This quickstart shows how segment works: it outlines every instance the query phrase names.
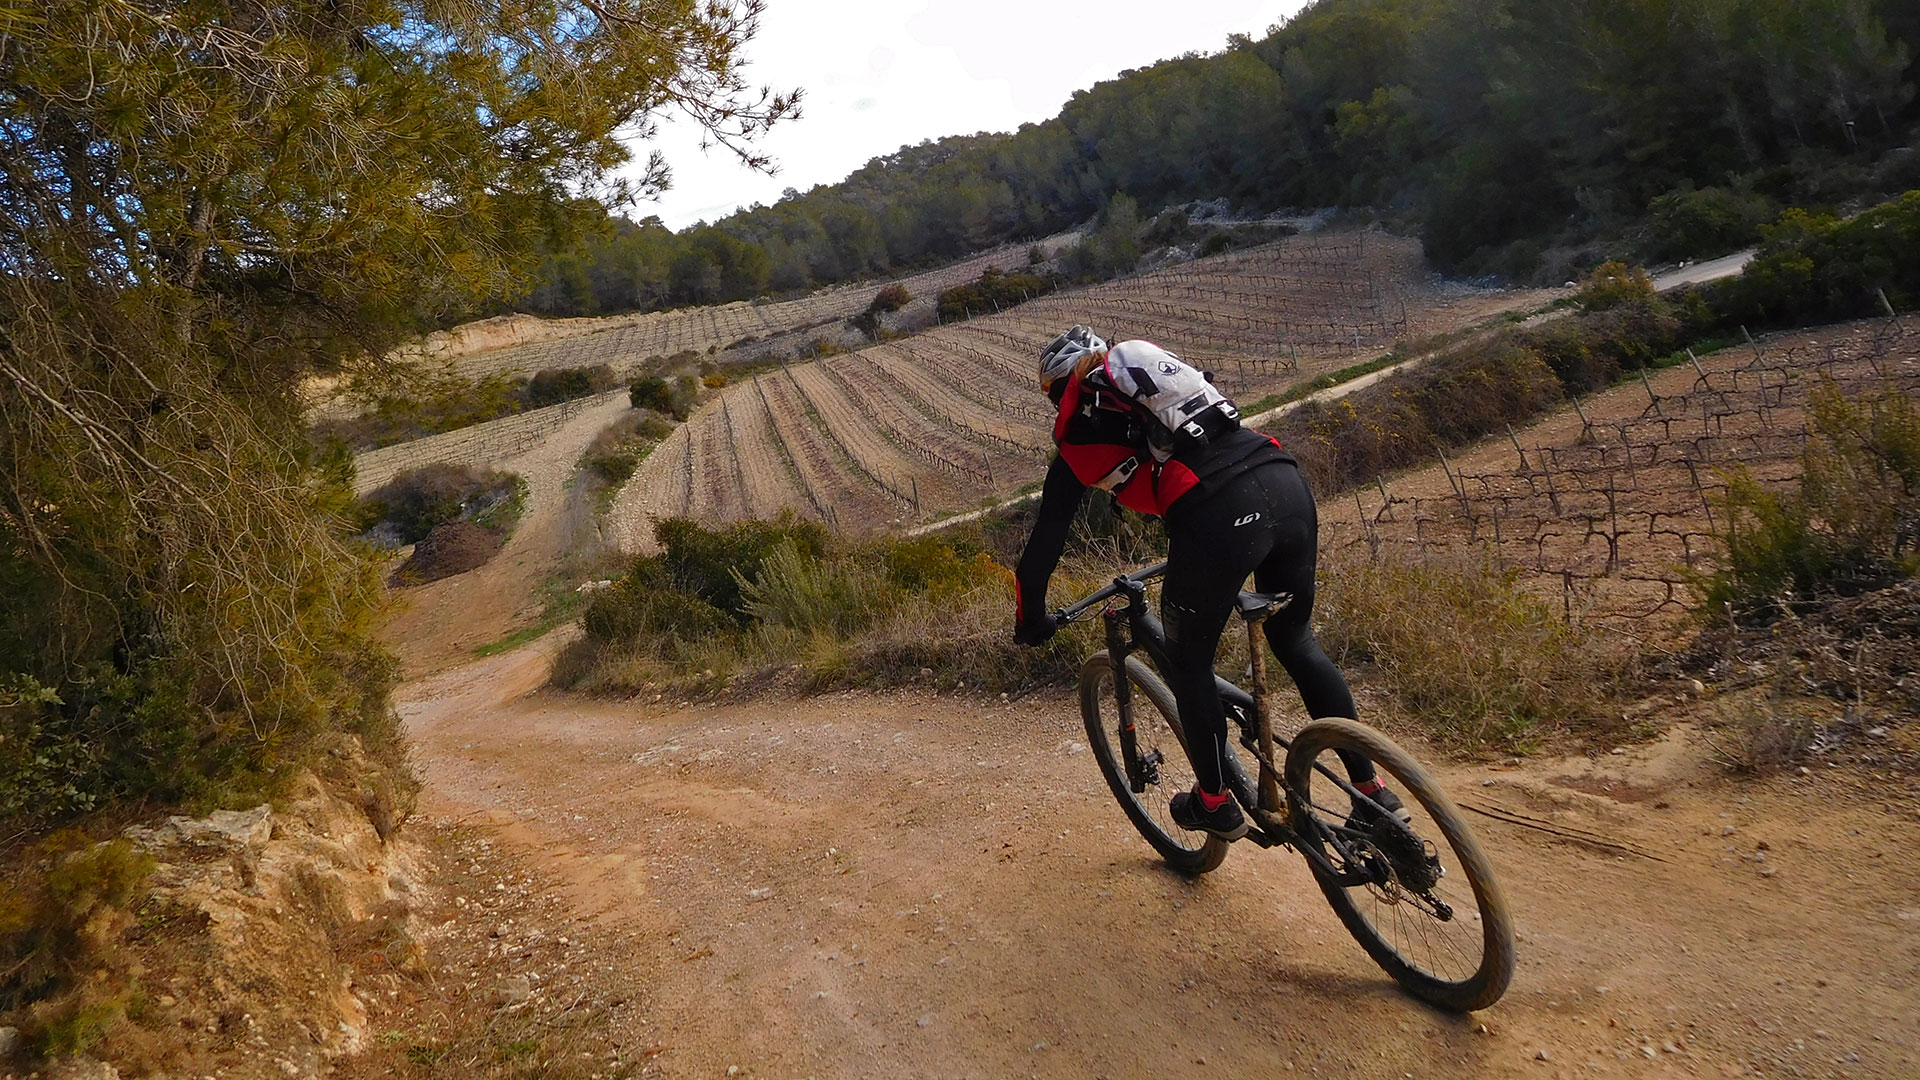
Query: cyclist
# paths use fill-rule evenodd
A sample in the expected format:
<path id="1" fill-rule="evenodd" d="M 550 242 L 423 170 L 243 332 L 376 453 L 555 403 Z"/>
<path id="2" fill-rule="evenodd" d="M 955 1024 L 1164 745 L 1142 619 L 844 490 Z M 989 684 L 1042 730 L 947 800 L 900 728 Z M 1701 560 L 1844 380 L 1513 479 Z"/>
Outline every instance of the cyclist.
<path id="1" fill-rule="evenodd" d="M 1164 518 L 1169 547 L 1160 608 L 1174 671 L 1167 672 L 1187 737 L 1197 786 L 1172 796 L 1170 814 L 1179 826 L 1237 840 L 1249 827 L 1224 782 L 1227 722 L 1213 680 L 1216 649 L 1237 597 L 1251 573 L 1258 591 L 1290 594 L 1293 600 L 1264 624 L 1270 647 L 1295 683 L 1311 717 L 1357 717 L 1350 688 L 1311 631 L 1317 539 L 1317 507 L 1294 458 L 1270 437 L 1240 425 L 1232 407 L 1204 410 L 1185 438 L 1176 438 L 1142 399 L 1141 373 L 1167 372 L 1172 379 L 1195 373 L 1151 342 L 1132 340 L 1109 346 L 1085 326 L 1077 325 L 1051 341 L 1038 360 L 1039 383 L 1058 408 L 1053 434 L 1058 451 L 1048 470 L 1034 527 L 1017 567 L 1016 642 L 1037 647 L 1059 629 L 1046 604 L 1047 589 L 1080 502 L 1090 486 L 1112 492 L 1123 507 Z M 1405 816 L 1400 800 L 1378 780 L 1372 761 L 1359 754 L 1341 753 L 1353 785 L 1387 810 Z M 1354 808 L 1355 819 L 1375 811 L 1363 803 Z"/>

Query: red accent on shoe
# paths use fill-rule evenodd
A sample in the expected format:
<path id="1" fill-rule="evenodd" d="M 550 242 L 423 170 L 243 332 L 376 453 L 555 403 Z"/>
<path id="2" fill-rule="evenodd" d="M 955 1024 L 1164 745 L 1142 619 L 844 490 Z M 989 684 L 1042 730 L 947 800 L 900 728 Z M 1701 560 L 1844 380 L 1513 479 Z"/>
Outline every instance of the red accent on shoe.
<path id="1" fill-rule="evenodd" d="M 1385 789 L 1384 783 L 1376 777 L 1372 780 L 1354 785 L 1355 790 L 1364 795 L 1373 795 Z"/>
<path id="2" fill-rule="evenodd" d="M 1210 794 L 1196 788 L 1195 794 L 1203 808 L 1210 812 L 1217 810 L 1228 802 L 1229 796 L 1225 791 L 1217 794 Z"/>

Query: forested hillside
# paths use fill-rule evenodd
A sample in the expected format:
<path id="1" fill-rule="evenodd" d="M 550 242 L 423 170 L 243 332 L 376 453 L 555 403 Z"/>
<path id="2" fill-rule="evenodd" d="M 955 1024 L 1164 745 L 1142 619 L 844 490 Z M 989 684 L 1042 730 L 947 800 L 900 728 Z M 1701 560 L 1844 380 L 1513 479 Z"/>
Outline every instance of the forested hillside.
<path id="1" fill-rule="evenodd" d="M 1742 245 L 1783 205 L 1834 205 L 1920 185 L 1920 163 L 1906 147 L 1916 132 L 1913 58 L 1920 49 L 1920 9 L 1907 0 L 1654 0 L 1539 3 L 1528 0 L 1320 0 L 1260 40 L 1236 36 L 1220 54 L 1175 58 L 1075 94 L 1054 119 L 1010 133 L 956 136 L 877 158 L 845 180 L 675 234 L 658 224 L 611 220 L 602 236 L 547 259 L 540 284 L 518 307 L 564 315 L 743 298 L 894 271 L 1061 229 L 1101 212 L 1116 192 L 1133 197 L 1144 214 L 1191 200 L 1225 197 L 1246 208 L 1351 206 L 1420 230 L 1433 260 L 1449 270 L 1523 278 L 1599 258 L 1578 249 L 1603 240 L 1611 253 L 1673 258 Z"/>

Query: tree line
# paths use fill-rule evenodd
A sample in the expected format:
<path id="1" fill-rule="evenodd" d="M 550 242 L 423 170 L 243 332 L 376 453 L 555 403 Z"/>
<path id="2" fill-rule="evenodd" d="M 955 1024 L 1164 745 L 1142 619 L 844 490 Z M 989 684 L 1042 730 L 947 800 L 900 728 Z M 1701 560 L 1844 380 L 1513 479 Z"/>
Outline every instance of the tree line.
<path id="1" fill-rule="evenodd" d="M 1585 0 L 1548 4 L 1516 0 L 1319 0 L 1261 38 L 1234 36 L 1220 53 L 1177 57 L 1074 94 L 1055 118 L 1008 133 L 955 136 L 877 157 L 845 179 L 675 233 L 654 220 L 607 219 L 591 240 L 549 253 L 534 288 L 511 306 L 549 314 L 583 314 L 742 299 L 922 268 L 1004 242 L 1038 237 L 1084 222 L 1124 194 L 1148 217 L 1167 206 L 1222 196 L 1247 209 L 1352 207 L 1421 233 L 1435 262 L 1455 272 L 1525 278 L 1598 262 L 1604 254 L 1682 255 L 1746 240 L 1783 205 L 1829 205 L 1920 185 L 1920 161 L 1889 152 L 1911 144 L 1919 124 L 1912 63 L 1920 47 L 1920 9 L 1902 0 Z"/>

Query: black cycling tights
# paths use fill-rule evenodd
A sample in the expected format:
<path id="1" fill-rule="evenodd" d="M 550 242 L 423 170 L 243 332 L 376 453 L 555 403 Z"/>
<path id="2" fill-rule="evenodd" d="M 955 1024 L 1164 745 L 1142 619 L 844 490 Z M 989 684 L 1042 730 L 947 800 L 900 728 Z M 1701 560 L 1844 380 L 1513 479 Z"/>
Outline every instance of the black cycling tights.
<path id="1" fill-rule="evenodd" d="M 1166 518 L 1170 565 L 1163 584 L 1162 611 L 1174 670 L 1170 673 L 1196 776 L 1205 792 L 1224 791 L 1223 760 L 1228 736 L 1225 715 L 1213 682 L 1215 653 L 1238 594 L 1251 573 L 1256 591 L 1290 593 L 1294 600 L 1267 620 L 1264 628 L 1272 650 L 1297 686 L 1310 717 L 1356 717 L 1355 704 L 1347 682 L 1319 645 L 1311 629 L 1317 550 L 1317 512 L 1310 490 L 1295 464 L 1278 462 L 1254 468 L 1199 504 L 1176 503 Z M 1353 783 L 1374 779 L 1373 762 L 1360 754 L 1340 753 Z"/>

